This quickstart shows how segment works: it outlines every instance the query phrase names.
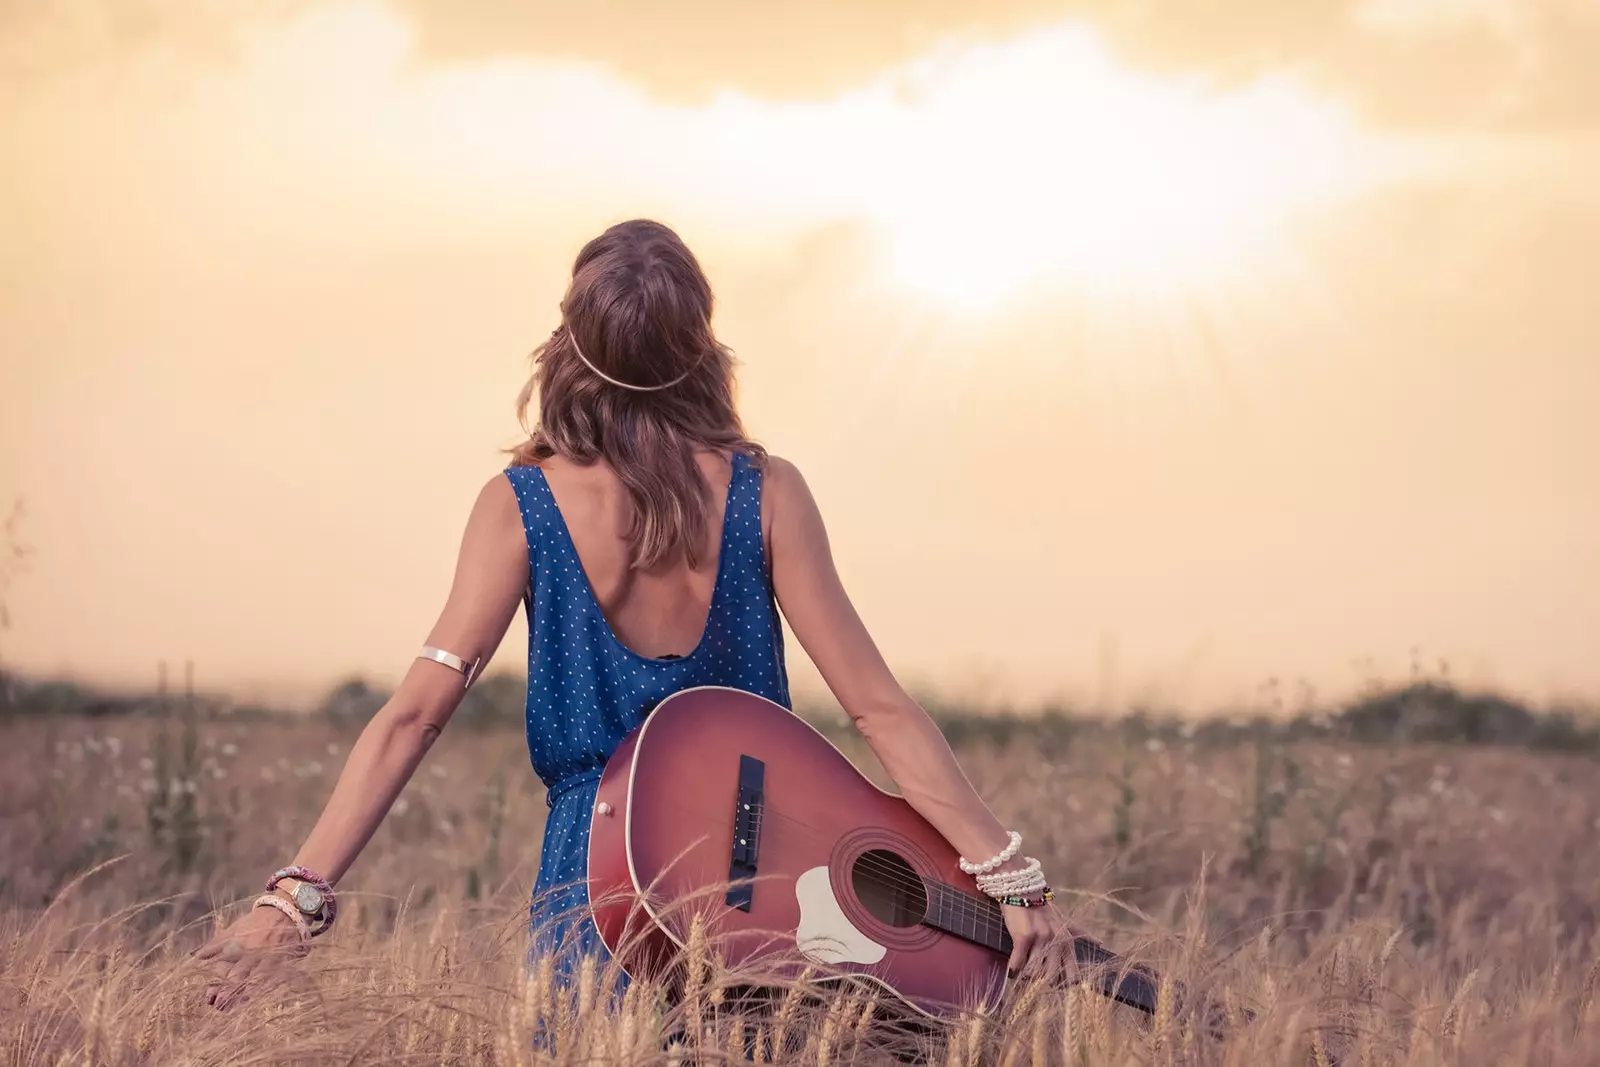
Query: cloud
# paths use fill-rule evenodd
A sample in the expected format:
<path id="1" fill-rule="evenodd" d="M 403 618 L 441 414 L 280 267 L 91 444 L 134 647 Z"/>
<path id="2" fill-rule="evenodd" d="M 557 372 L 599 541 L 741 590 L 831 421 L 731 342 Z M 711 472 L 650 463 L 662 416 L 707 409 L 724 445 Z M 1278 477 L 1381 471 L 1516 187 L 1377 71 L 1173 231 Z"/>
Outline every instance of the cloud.
<path id="1" fill-rule="evenodd" d="M 1593 126 L 1600 118 L 1600 5 L 1586 0 L 1222 0 L 1004 0 L 980 6 L 948 0 L 860 3 L 826 0 L 782 9 L 718 0 L 689 0 L 665 6 L 652 0 L 557 7 L 504 0 L 394 0 L 419 29 L 422 53 L 440 62 L 524 54 L 567 56 L 609 64 L 663 96 L 696 101 L 725 88 L 770 97 L 824 96 L 944 41 L 993 42 L 1029 28 L 1073 18 L 1084 18 L 1105 32 L 1121 55 L 1157 74 L 1201 74 L 1227 84 L 1290 71 L 1304 73 L 1330 91 L 1359 104 L 1375 122 L 1408 127 L 1487 128 L 1568 128 Z"/>
<path id="2" fill-rule="evenodd" d="M 616 0 L 602 5 L 523 0 L 386 0 L 416 30 L 419 62 L 443 67 L 522 58 L 575 61 L 608 67 L 656 98 L 695 107 L 728 90 L 769 99 L 818 99 L 844 91 L 943 43 L 996 43 L 1041 26 L 1082 18 L 1104 33 L 1121 58 L 1152 73 L 1204 76 L 1224 85 L 1289 73 L 1311 77 L 1324 91 L 1354 103 L 1374 123 L 1407 128 L 1593 131 L 1600 119 L 1600 5 L 1590 0 L 1293 0 L 997 0 L 981 5 L 958 0 L 811 0 L 805 4 L 768 5 L 726 0 Z M 35 77 L 135 50 L 177 53 L 208 63 L 231 62 L 243 31 L 335 3 L 331 0 L 272 0 L 242 9 L 218 0 L 62 0 L 52 5 L 0 0 L 0 70 Z"/>

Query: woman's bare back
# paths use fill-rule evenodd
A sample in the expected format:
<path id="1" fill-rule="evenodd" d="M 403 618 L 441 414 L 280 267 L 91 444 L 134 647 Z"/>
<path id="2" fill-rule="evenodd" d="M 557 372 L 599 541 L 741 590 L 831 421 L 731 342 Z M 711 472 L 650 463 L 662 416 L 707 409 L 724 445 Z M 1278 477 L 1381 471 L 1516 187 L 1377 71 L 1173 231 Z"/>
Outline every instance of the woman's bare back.
<path id="1" fill-rule="evenodd" d="M 645 570 L 630 568 L 627 534 L 631 509 L 624 485 L 604 462 L 583 466 L 556 456 L 540 463 L 598 605 L 619 641 L 638 655 L 655 658 L 690 655 L 702 638 L 712 602 L 719 564 L 726 497 L 733 471 L 729 457 L 705 451 L 697 459 L 710 491 L 711 505 L 705 543 L 700 548 L 698 566 L 691 569 L 683 559 Z M 768 524 L 763 506 L 763 538 L 765 543 Z"/>

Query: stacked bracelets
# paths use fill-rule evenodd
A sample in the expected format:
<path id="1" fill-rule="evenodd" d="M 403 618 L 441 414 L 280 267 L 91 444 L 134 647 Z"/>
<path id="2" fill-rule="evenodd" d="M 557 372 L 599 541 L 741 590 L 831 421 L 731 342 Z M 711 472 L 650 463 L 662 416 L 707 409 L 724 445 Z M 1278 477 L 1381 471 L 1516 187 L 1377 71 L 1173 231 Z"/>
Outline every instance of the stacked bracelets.
<path id="1" fill-rule="evenodd" d="M 1027 865 L 1018 870 L 995 873 L 995 869 L 1009 861 L 1021 846 L 1021 834 L 1011 830 L 1007 847 L 1000 853 L 986 862 L 975 864 L 963 858 L 959 859 L 962 872 L 976 876 L 976 883 L 980 890 L 1003 905 L 1017 907 L 1036 907 L 1047 903 L 1053 899 L 1053 892 L 1047 883 L 1038 860 L 1032 857 L 1026 857 Z"/>
<path id="2" fill-rule="evenodd" d="M 337 912 L 336 897 L 328 881 L 306 867 L 290 866 L 275 872 L 266 885 L 266 892 L 254 900 L 254 907 L 271 907 L 281 912 L 295 923 L 303 942 L 324 933 L 333 925 Z"/>

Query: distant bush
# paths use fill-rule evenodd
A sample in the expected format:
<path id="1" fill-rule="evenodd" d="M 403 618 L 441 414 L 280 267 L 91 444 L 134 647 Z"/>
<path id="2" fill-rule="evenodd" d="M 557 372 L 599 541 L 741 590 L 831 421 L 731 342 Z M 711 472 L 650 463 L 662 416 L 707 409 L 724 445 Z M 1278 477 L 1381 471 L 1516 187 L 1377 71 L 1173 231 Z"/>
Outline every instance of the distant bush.
<path id="1" fill-rule="evenodd" d="M 1034 714 L 971 712 L 930 699 L 922 703 L 953 747 L 982 742 L 1002 746 L 1018 741 L 1061 749 L 1075 736 L 1093 737 L 1114 734 L 1128 740 L 1158 739 L 1213 745 L 1334 738 L 1369 744 L 1426 743 L 1520 747 L 1543 750 L 1600 751 L 1600 718 L 1568 709 L 1540 711 L 1498 694 L 1469 694 L 1442 682 L 1423 682 L 1374 692 L 1340 709 L 1285 717 L 1257 714 L 1193 718 L 1140 709 L 1114 719 L 1050 708 Z M 797 711 L 827 736 L 840 737 L 851 732 L 850 720 L 835 708 L 818 703 L 799 706 Z"/>
<path id="2" fill-rule="evenodd" d="M 364 678 L 354 677 L 337 684 L 323 699 L 316 709 L 316 714 L 331 723 L 341 726 L 363 725 L 372 718 L 392 696 L 392 692 L 372 687 Z"/>
<path id="3" fill-rule="evenodd" d="M 1523 704 L 1495 694 L 1469 695 L 1448 684 L 1424 682 L 1370 696 L 1333 715 L 1330 729 L 1339 736 L 1362 742 L 1422 742 L 1481 745 L 1485 744 L 1558 749 L 1594 749 L 1600 746 L 1600 732 L 1594 724 L 1580 724 L 1573 713 L 1565 710 L 1540 713 Z"/>
<path id="4" fill-rule="evenodd" d="M 513 727 L 520 728 L 524 725 L 527 688 L 527 677 L 509 672 L 498 672 L 482 675 L 467 692 L 452 720 L 476 728 Z"/>
<path id="5" fill-rule="evenodd" d="M 458 727 L 464 725 L 476 729 L 519 726 L 523 722 L 526 693 L 526 679 L 510 672 L 498 672 L 480 677 L 465 694 L 450 721 Z M 363 726 L 393 695 L 392 691 L 372 686 L 364 679 L 356 677 L 340 683 L 323 698 L 316 713 L 329 722 L 342 726 Z"/>

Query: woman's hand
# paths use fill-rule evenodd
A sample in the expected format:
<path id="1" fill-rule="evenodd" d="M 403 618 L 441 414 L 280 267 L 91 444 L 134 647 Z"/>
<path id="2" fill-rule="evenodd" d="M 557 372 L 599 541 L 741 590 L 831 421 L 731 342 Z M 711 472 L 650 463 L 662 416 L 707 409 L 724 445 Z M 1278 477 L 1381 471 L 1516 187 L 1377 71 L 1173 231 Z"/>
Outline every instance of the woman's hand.
<path id="1" fill-rule="evenodd" d="M 1025 908 L 1002 905 L 1001 909 L 1013 946 L 1008 965 L 1008 978 L 1039 979 L 1058 972 L 1064 980 L 1070 981 L 1077 968 L 1073 934 L 1069 931 L 1054 905 L 1048 904 Z"/>
<path id="2" fill-rule="evenodd" d="M 243 999 L 246 981 L 265 964 L 280 962 L 287 957 L 304 955 L 305 948 L 297 926 L 290 918 L 273 907 L 258 906 L 217 934 L 195 953 L 195 958 L 207 962 L 211 977 L 204 1000 L 222 1010 Z"/>

